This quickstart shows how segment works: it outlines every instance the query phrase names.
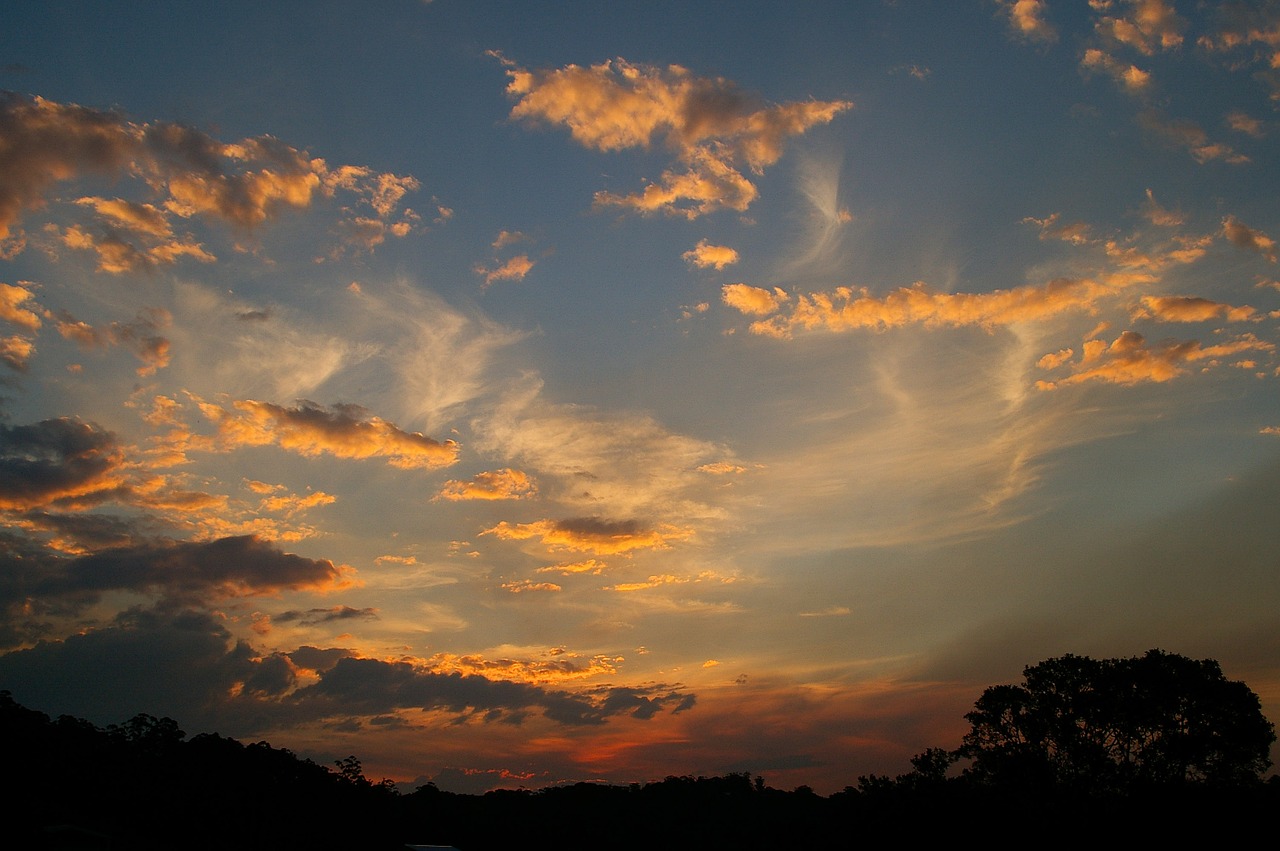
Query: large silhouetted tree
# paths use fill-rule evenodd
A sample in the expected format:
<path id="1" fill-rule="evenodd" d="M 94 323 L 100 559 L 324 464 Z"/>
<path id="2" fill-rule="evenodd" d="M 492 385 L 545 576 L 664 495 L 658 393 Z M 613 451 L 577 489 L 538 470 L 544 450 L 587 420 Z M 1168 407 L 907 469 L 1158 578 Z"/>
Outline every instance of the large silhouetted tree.
<path id="1" fill-rule="evenodd" d="M 1141 657 L 1099 660 L 1071 655 L 1050 659 L 1024 669 L 1024 684 L 989 687 L 966 716 L 972 725 L 958 753 L 973 760 L 966 773 L 975 780 L 1028 787 L 1061 786 L 1116 791 L 1159 785 L 1198 782 L 1225 785 L 1255 782 L 1270 764 L 1268 751 L 1275 738 L 1273 727 L 1262 714 L 1258 697 L 1243 683 L 1226 679 L 1217 662 L 1151 650 Z"/>

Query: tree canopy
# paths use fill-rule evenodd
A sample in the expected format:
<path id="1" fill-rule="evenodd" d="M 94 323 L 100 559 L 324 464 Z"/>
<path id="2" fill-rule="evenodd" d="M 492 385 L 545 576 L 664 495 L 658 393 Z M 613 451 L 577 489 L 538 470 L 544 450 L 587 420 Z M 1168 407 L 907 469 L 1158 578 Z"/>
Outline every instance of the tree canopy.
<path id="1" fill-rule="evenodd" d="M 956 755 L 973 760 L 966 774 L 976 780 L 1011 785 L 1068 786 L 1115 791 L 1156 785 L 1194 783 L 1230 785 L 1253 782 L 1270 766 L 1269 750 L 1276 737 L 1271 723 L 1263 716 L 1258 697 L 1242 682 L 1228 680 L 1217 662 L 1151 650 L 1139 657 L 1097 660 L 1068 654 L 1025 668 L 1023 685 L 998 685 L 986 689 L 966 718 L 972 725 Z"/>

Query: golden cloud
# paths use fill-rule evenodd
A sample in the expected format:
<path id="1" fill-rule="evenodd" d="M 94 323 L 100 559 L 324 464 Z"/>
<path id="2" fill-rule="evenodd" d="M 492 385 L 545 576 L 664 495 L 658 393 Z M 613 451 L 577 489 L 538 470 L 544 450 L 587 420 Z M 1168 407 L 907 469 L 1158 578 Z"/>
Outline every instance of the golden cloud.
<path id="1" fill-rule="evenodd" d="M 1274 352 L 1275 345 L 1248 334 L 1227 343 L 1205 347 L 1195 340 L 1181 341 L 1169 340 L 1149 345 L 1141 333 L 1125 331 L 1110 344 L 1100 340 L 1089 340 L 1084 343 L 1081 360 L 1073 366 L 1073 374 L 1057 381 L 1037 381 L 1037 388 L 1045 390 L 1091 381 L 1128 385 L 1149 382 L 1163 383 L 1185 374 L 1185 365 L 1201 361 L 1212 361 L 1251 351 Z"/>
<path id="2" fill-rule="evenodd" d="M 508 468 L 479 473 L 470 481 L 450 480 L 445 483 L 437 497 L 451 501 L 468 500 L 496 500 L 529 498 L 537 494 L 537 486 L 531 477 L 524 472 Z"/>
<path id="3" fill-rule="evenodd" d="M 1170 50 L 1181 46 L 1186 22 L 1165 0 L 1130 0 L 1130 15 L 1117 17 L 1103 16 L 1096 24 L 1097 31 L 1105 37 L 1136 50 L 1144 55 L 1152 55 L 1157 49 Z"/>
<path id="4" fill-rule="evenodd" d="M 535 261 L 531 260 L 527 255 L 522 254 L 511 258 L 503 263 L 490 267 L 482 265 L 476 265 L 474 272 L 484 277 L 484 287 L 488 287 L 495 282 L 504 280 L 521 281 L 535 265 Z"/>
<path id="5" fill-rule="evenodd" d="M 1149 318 L 1169 322 L 1198 322 L 1216 319 L 1224 319 L 1228 321 L 1244 321 L 1253 317 L 1255 309 L 1249 306 L 1234 306 L 1197 297 L 1169 296 L 1143 296 L 1130 317 L 1134 319 Z"/>
<path id="6" fill-rule="evenodd" d="M 1056 29 L 1046 20 L 1047 4 L 1044 0 L 1000 0 L 1001 9 L 1008 16 L 1010 24 L 1017 34 L 1026 39 L 1045 42 L 1054 42 L 1057 38 Z"/>
<path id="7" fill-rule="evenodd" d="M 0 283 L 0 319 L 31 331 L 37 330 L 41 325 L 41 319 L 37 313 L 22 306 L 33 298 L 32 292 L 22 285 L 12 285 Z"/>
<path id="8" fill-rule="evenodd" d="M 635 521 L 614 521 L 597 518 L 572 518 L 558 521 L 544 520 L 521 524 L 504 521 L 481 534 L 492 534 L 502 540 L 523 540 L 536 538 L 551 550 L 570 550 L 592 552 L 598 555 L 620 554 L 640 549 L 666 549 L 672 542 L 687 538 L 692 533 L 668 525 L 661 528 L 648 528 Z"/>
<path id="9" fill-rule="evenodd" d="M 602 152 L 664 145 L 684 165 L 684 172 L 666 171 L 659 183 L 650 185 L 639 195 L 621 196 L 606 192 L 596 194 L 596 204 L 627 206 L 643 212 L 663 211 L 693 218 L 720 208 L 744 210 L 756 196 L 756 187 L 740 173 L 739 162 L 757 174 L 780 158 L 786 139 L 828 122 L 852 105 L 845 101 L 806 101 L 772 105 L 744 92 L 724 78 L 699 78 L 680 66 L 659 67 L 639 65 L 618 59 L 591 66 L 570 65 L 554 70 L 530 71 L 508 64 L 508 94 L 517 100 L 510 113 L 514 118 L 565 126 L 579 145 Z"/>
<path id="10" fill-rule="evenodd" d="M 738 252 L 730 247 L 713 245 L 704 239 L 698 242 L 694 248 L 684 253 L 682 257 L 685 261 L 700 268 L 713 268 L 718 271 L 738 261 Z"/>
<path id="11" fill-rule="evenodd" d="M 219 448 L 228 449 L 243 446 L 275 445 L 308 457 L 326 454 L 348 459 L 383 458 L 392 466 L 404 469 L 436 468 L 450 465 L 456 461 L 458 446 L 453 440 L 437 441 L 420 433 L 403 431 L 393 424 L 376 417 L 370 417 L 364 409 L 353 405 L 334 405 L 329 410 L 305 401 L 294 408 L 287 408 L 262 401 L 244 400 L 233 402 L 233 412 L 208 403 L 201 406 L 202 411 L 217 423 Z"/>
<path id="12" fill-rule="evenodd" d="M 733 283 L 722 286 L 722 299 L 725 304 L 736 309 L 745 314 L 756 315 L 766 315 L 774 312 L 790 299 L 789 295 L 778 287 L 771 291 L 741 283 Z"/>
<path id="13" fill-rule="evenodd" d="M 1086 49 L 1080 63 L 1085 69 L 1105 73 L 1129 92 L 1141 92 L 1150 84 L 1150 73 L 1128 63 L 1123 62 L 1110 54 L 1096 48 Z"/>

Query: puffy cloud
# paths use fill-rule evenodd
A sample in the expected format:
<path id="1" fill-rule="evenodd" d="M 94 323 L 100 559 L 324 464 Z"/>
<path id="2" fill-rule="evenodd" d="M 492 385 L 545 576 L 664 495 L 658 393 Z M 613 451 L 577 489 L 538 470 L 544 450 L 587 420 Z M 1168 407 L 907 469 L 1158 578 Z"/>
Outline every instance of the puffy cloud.
<path id="1" fill-rule="evenodd" d="M 481 265 L 475 266 L 475 272 L 484 278 L 484 287 L 488 287 L 498 280 L 522 281 L 536 263 L 526 255 L 520 254 L 492 267 Z"/>
<path id="2" fill-rule="evenodd" d="M 1099 71 L 1106 74 L 1127 90 L 1134 93 L 1143 91 L 1150 83 L 1150 74 L 1134 65 L 1123 61 L 1102 50 L 1095 48 L 1088 48 L 1081 58 L 1081 67 L 1091 71 Z"/>
<path id="3" fill-rule="evenodd" d="M 96 236 L 76 226 L 65 230 L 61 239 L 71 247 L 96 251 L 102 271 L 119 272 L 171 263 L 184 256 L 207 262 L 213 256 L 189 237 L 173 239 L 172 218 L 210 217 L 247 232 L 288 210 L 309 207 L 317 197 L 332 195 L 338 190 L 351 192 L 378 217 L 374 220 L 352 214 L 354 238 L 368 245 L 381 241 L 385 234 L 404 235 L 417 218 L 409 209 L 399 221 L 390 221 L 403 195 L 420 187 L 416 178 L 376 173 L 362 166 L 340 166 L 333 170 L 323 161 L 267 135 L 226 144 L 197 129 L 164 122 L 137 125 L 117 113 L 6 93 L 0 96 L 0 137 L 5 139 L 5 156 L 0 175 L 0 241 L 8 238 L 24 211 L 39 206 L 52 185 L 88 173 L 139 176 L 155 202 L 87 196 L 76 203 L 92 209 L 107 228 Z M 381 234 L 370 235 L 369 222 L 381 225 Z"/>
<path id="4" fill-rule="evenodd" d="M 1008 18 L 1013 29 L 1020 37 L 1041 42 L 1052 42 L 1057 40 L 1057 30 L 1046 20 L 1047 4 L 1044 0 L 999 0 L 1000 8 Z"/>
<path id="5" fill-rule="evenodd" d="M 682 163 L 684 171 L 665 170 L 661 180 L 635 195 L 597 194 L 596 204 L 630 207 L 642 212 L 662 211 L 691 218 L 720 209 L 745 210 L 756 197 L 756 188 L 739 170 L 744 165 L 757 174 L 780 158 L 787 138 L 829 121 L 852 105 L 845 101 L 806 101 L 770 105 L 721 78 L 698 78 L 681 66 L 643 66 L 618 59 L 587 67 L 570 65 L 554 70 L 528 71 L 506 62 L 510 79 L 507 91 L 516 101 L 510 114 L 515 118 L 566 126 L 577 143 L 603 152 L 663 145 Z"/>
<path id="6" fill-rule="evenodd" d="M 33 300 L 33 293 L 25 286 L 0 283 L 0 319 L 30 331 L 36 331 L 41 325 L 41 318 L 36 312 L 25 307 L 25 303 Z"/>
<path id="7" fill-rule="evenodd" d="M 71 418 L 59 418 L 28 425 L 11 426 L 0 423 L 0 510 L 23 510 L 53 505 L 60 502 L 89 499 L 110 493 L 123 486 L 125 481 L 123 452 L 114 435 L 92 424 Z"/>
<path id="8" fill-rule="evenodd" d="M 276 445 L 309 457 L 327 454 L 346 459 L 385 458 L 390 465 L 403 469 L 433 468 L 450 465 L 456 461 L 458 446 L 453 440 L 437 441 L 420 433 L 404 431 L 355 405 L 339 404 L 327 409 L 304 400 L 297 407 L 289 408 L 261 401 L 244 400 L 233 402 L 231 411 L 212 405 L 204 405 L 202 411 L 217 422 L 219 447 L 225 449 L 247 446 Z"/>
<path id="9" fill-rule="evenodd" d="M 1226 116 L 1227 124 L 1234 130 L 1256 138 L 1261 138 L 1264 134 L 1262 122 L 1241 111 L 1233 111 Z"/>
<path id="10" fill-rule="evenodd" d="M 718 271 L 738 261 L 738 254 L 736 250 L 726 246 L 711 245 L 704 239 L 698 242 L 694 248 L 684 253 L 682 257 L 685 261 L 700 268 L 713 268 Z"/>
<path id="11" fill-rule="evenodd" d="M 445 483 L 437 497 L 451 501 L 468 500 L 496 500 L 529 498 L 537 494 L 537 486 L 531 477 L 524 472 L 508 468 L 498 470 L 482 472 L 478 474 L 469 481 L 450 480 Z"/>
<path id="12" fill-rule="evenodd" d="M 6 238 L 25 210 L 40 205 L 48 186 L 83 171 L 111 173 L 124 166 L 141 148 L 137 131 L 114 113 L 55 103 L 38 97 L 30 98 L 4 91 L 0 96 L 0 138 L 4 139 L 5 154 L 0 165 L 0 239 Z"/>
<path id="13" fill-rule="evenodd" d="M 107 326 L 95 327 L 77 320 L 65 313 L 58 317 L 56 327 L 60 334 L 86 348 L 95 348 L 119 345 L 131 351 L 143 365 L 136 370 L 140 376 L 151 375 L 170 364 L 170 340 L 156 332 L 171 324 L 171 316 L 167 311 L 153 308 L 141 310 L 133 322 L 126 323 L 114 322 Z"/>
<path id="14" fill-rule="evenodd" d="M 1173 322 L 1198 322 L 1216 319 L 1224 319 L 1228 321 L 1244 321 L 1250 319 L 1255 313 L 1254 307 L 1246 306 L 1234 306 L 1197 297 L 1173 296 L 1143 296 L 1140 301 L 1140 306 L 1133 311 L 1132 318 L 1153 318 L 1160 321 Z"/>
<path id="15" fill-rule="evenodd" d="M 481 534 L 491 534 L 502 540 L 523 540 L 536 538 L 550 550 L 567 550 L 591 552 L 600 555 L 619 554 L 641 549 L 665 549 L 673 542 L 688 538 L 691 533 L 668 524 L 658 528 L 646 526 L 635 520 L 618 521 L 592 517 L 582 517 L 560 520 L 542 520 L 529 523 L 512 523 L 504 521 Z"/>
<path id="16" fill-rule="evenodd" d="M 1241 248 L 1257 252 L 1272 262 L 1276 262 L 1277 252 L 1275 240 L 1260 231 L 1250 228 L 1231 215 L 1224 218 L 1222 225 L 1223 236 L 1234 245 Z"/>
<path id="17" fill-rule="evenodd" d="M 1181 46 L 1187 23 L 1166 0 L 1127 0 L 1126 14 L 1117 17 L 1103 16 L 1096 22 L 1096 30 L 1107 38 L 1136 50 L 1145 55 L 1151 55 L 1158 50 L 1169 50 Z"/>
<path id="18" fill-rule="evenodd" d="M 0 361 L 10 368 L 20 372 L 26 371 L 30 357 L 34 354 L 35 348 L 31 339 L 19 336 L 0 337 Z"/>
<path id="19" fill-rule="evenodd" d="M 1275 345 L 1247 334 L 1231 342 L 1206 347 L 1194 340 L 1180 341 L 1168 340 L 1150 345 L 1138 332 L 1126 331 L 1109 344 L 1095 339 L 1084 342 L 1080 361 L 1072 365 L 1072 375 L 1056 381 L 1037 381 L 1036 387 L 1045 390 L 1091 381 L 1128 385 L 1148 382 L 1163 383 L 1185 374 L 1187 365 L 1201 361 L 1212 361 L 1248 352 L 1274 352 Z"/>
<path id="20" fill-rule="evenodd" d="M 777 311 L 782 305 L 790 300 L 790 296 L 778 287 L 771 291 L 741 283 L 735 283 L 722 286 L 722 299 L 725 304 L 738 310 L 743 313 L 753 315 L 765 315 Z"/>

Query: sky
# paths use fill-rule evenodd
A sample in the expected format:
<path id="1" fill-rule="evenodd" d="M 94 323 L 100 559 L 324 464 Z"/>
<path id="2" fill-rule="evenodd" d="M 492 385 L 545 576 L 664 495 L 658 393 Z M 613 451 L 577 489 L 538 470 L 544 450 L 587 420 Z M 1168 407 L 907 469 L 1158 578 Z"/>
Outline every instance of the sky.
<path id="1" fill-rule="evenodd" d="M 1280 3 L 1141 0 L 520 3 L 483 0 L 185 4 L 15 0 L 0 34 L 0 686 L 28 707 L 110 725 L 142 712 L 175 718 L 183 729 L 267 741 L 325 763 L 355 753 L 369 776 L 463 791 L 750 771 L 776 787 L 835 792 L 867 773 L 902 774 L 915 752 L 957 745 L 980 692 L 1051 656 L 1129 657 L 1153 648 L 1218 661 L 1280 719 L 1280 267 Z"/>

